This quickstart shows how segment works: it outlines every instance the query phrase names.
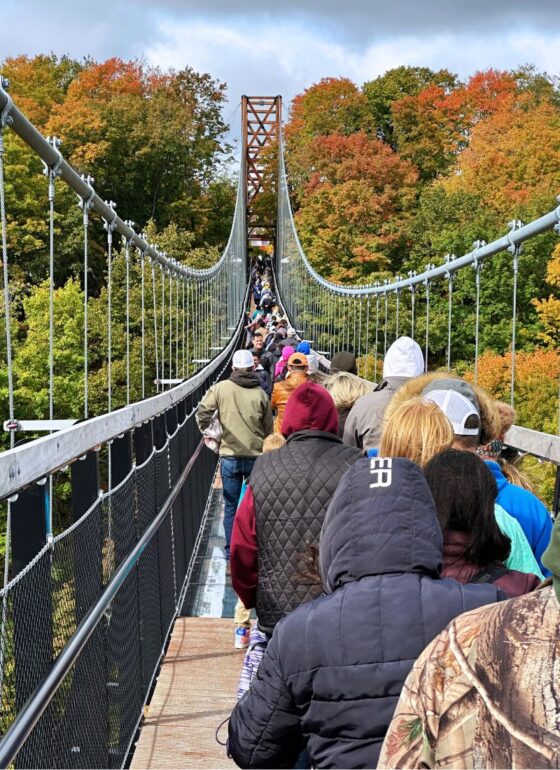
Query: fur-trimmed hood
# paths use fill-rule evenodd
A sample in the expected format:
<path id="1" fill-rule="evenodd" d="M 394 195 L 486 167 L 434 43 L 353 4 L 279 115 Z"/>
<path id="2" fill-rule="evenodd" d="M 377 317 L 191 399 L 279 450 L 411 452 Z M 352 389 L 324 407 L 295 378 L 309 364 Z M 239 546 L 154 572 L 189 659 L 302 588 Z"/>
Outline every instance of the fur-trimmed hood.
<path id="1" fill-rule="evenodd" d="M 480 443 L 485 444 L 495 439 L 500 433 L 501 425 L 499 413 L 494 400 L 484 389 L 476 385 L 469 383 L 473 389 L 479 405 L 481 422 L 481 432 Z M 447 372 L 431 372 L 406 381 L 394 395 L 385 413 L 385 421 L 387 421 L 399 406 L 406 401 L 414 397 L 420 396 L 428 384 L 438 379 L 463 379 Z"/>

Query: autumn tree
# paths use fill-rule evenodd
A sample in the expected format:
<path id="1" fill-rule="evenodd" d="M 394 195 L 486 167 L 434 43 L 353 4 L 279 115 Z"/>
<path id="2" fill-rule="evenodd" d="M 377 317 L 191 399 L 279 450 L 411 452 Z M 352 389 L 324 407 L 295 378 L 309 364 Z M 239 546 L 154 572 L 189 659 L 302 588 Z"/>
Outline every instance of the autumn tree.
<path id="1" fill-rule="evenodd" d="M 394 268 L 406 240 L 406 224 L 415 191 L 416 173 L 411 164 L 401 160 L 387 145 L 360 132 L 347 136 L 334 134 L 313 139 L 309 144 L 308 153 L 312 171 L 304 191 L 305 204 L 297 214 L 296 223 L 310 259 L 322 274 L 335 280 L 362 281 L 371 278 L 372 274 Z"/>
<path id="2" fill-rule="evenodd" d="M 96 185 L 104 191 L 104 195 L 118 202 L 119 208 L 139 224 L 154 218 L 160 225 L 167 225 L 172 219 L 182 226 L 189 226 L 191 222 L 179 221 L 185 214 L 179 203 L 201 198 L 216 173 L 220 154 L 227 149 L 223 143 L 226 128 L 220 113 L 226 86 L 187 67 L 181 71 L 164 73 L 137 63 L 111 59 L 84 69 L 71 83 L 64 103 L 54 109 L 48 124 L 48 131 L 61 137 L 71 162 L 84 171 L 95 175 Z"/>
<path id="3" fill-rule="evenodd" d="M 394 134 L 393 116 L 391 108 L 393 103 L 398 101 L 406 96 L 416 96 L 428 86 L 433 85 L 442 89 L 444 94 L 458 85 L 457 76 L 444 69 L 436 71 L 423 67 L 401 66 L 390 70 L 371 81 L 364 83 L 362 89 L 366 99 L 376 132 L 378 137 L 389 144 L 393 149 L 397 149 Z"/>
<path id="4" fill-rule="evenodd" d="M 307 153 L 309 145 L 314 138 L 333 134 L 347 136 L 357 132 L 366 130 L 371 125 L 366 100 L 363 94 L 353 82 L 346 78 L 325 78 L 294 98 L 291 105 L 288 122 L 285 127 L 286 153 L 291 183 L 298 189 L 305 184 L 311 170 Z"/>
<path id="5" fill-rule="evenodd" d="M 501 107 L 502 103 L 511 101 L 516 88 L 515 78 L 507 73 L 490 70 L 483 73 L 476 73 L 468 82 L 453 89 L 432 83 L 415 95 L 406 96 L 392 103 L 391 107 L 394 141 L 399 154 L 413 162 L 419 171 L 421 180 L 429 180 L 448 172 L 457 160 L 459 154 L 468 144 L 471 127 Z"/>

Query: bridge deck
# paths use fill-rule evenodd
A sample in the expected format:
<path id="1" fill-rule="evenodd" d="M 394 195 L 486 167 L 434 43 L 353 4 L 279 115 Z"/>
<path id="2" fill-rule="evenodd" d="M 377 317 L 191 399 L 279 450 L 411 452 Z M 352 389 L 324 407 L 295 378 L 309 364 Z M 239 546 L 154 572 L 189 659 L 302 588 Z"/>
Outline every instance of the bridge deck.
<path id="1" fill-rule="evenodd" d="M 213 491 L 208 515 L 188 587 L 181 617 L 177 619 L 151 702 L 146 708 L 145 719 L 131 765 L 132 770 L 143 768 L 217 768 L 236 767 L 216 740 L 216 729 L 228 717 L 235 702 L 235 695 L 243 656 L 242 652 L 233 648 L 234 630 L 232 619 L 235 602 L 223 554 L 223 508 L 221 488 L 218 481 Z M 225 741 L 228 728 L 224 724 L 219 733 L 220 740 Z"/>

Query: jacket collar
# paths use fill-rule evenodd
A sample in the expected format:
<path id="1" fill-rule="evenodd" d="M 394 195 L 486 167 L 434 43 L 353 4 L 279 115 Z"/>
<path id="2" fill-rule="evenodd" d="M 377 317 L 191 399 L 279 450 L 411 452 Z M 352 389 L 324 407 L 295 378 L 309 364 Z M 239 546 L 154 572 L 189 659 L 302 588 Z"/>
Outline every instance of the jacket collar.
<path id="1" fill-rule="evenodd" d="M 390 376 L 382 379 L 382 380 L 375 389 L 374 393 L 388 388 L 396 390 L 402 386 L 406 382 L 412 378 L 404 376 Z"/>
<path id="2" fill-rule="evenodd" d="M 292 441 L 299 441 L 307 439 L 321 439 L 330 441 L 336 443 L 343 444 L 342 440 L 337 436 L 329 432 L 318 430 L 306 429 L 295 432 L 289 435 L 286 440 L 288 443 Z"/>

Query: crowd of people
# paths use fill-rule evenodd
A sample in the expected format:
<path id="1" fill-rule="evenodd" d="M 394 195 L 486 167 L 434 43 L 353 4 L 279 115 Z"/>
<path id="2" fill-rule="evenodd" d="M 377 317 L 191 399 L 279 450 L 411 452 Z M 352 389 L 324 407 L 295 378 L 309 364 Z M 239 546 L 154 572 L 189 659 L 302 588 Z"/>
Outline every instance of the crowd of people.
<path id="1" fill-rule="evenodd" d="M 247 320 L 245 348 L 234 353 L 231 377 L 210 388 L 198 407 L 199 430 L 210 435 L 219 422 L 219 456 L 225 506 L 225 553 L 237 602 L 233 645 L 245 651 L 237 702 L 229 722 L 228 753 L 241 768 L 295 767 L 557 767 L 560 762 L 560 677 L 556 660 L 560 611 L 560 529 L 509 454 L 503 439 L 516 414 L 479 387 L 446 372 L 426 373 L 421 348 L 409 337 L 399 337 L 386 352 L 382 380 L 376 385 L 358 377 L 354 353 L 340 350 L 329 362 L 295 331 L 278 310 L 269 269 L 263 264 L 253 275 L 253 311 Z"/>

